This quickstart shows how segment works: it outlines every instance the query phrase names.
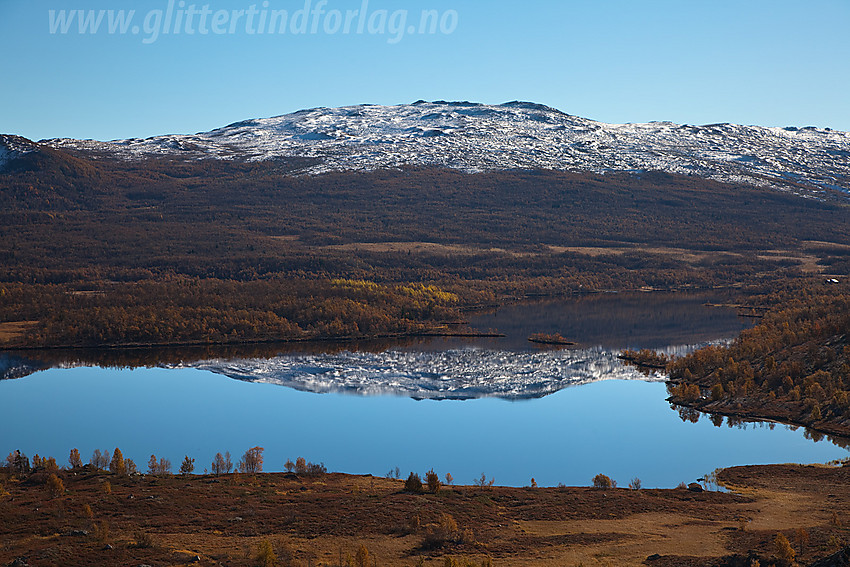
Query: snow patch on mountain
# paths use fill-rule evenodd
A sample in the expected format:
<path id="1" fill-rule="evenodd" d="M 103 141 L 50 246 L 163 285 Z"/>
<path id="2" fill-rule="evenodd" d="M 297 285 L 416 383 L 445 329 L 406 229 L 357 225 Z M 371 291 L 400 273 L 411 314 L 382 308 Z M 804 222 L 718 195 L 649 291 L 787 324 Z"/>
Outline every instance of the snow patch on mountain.
<path id="1" fill-rule="evenodd" d="M 38 150 L 38 145 L 24 138 L 17 136 L 0 134 L 0 172 L 4 169 L 9 162 L 23 155 Z"/>
<path id="2" fill-rule="evenodd" d="M 52 146 L 97 151 L 132 159 L 158 155 L 190 159 L 211 158 L 253 161 L 293 157 L 315 158 L 315 163 L 302 171 L 308 175 L 333 171 L 389 169 L 407 166 L 441 166 L 472 172 L 517 169 L 549 169 L 599 172 L 624 171 L 639 172 L 656 170 L 729 182 L 817 192 L 836 190 L 850 194 L 850 133 L 816 128 L 742 126 L 733 124 L 681 125 L 668 122 L 609 124 L 574 116 L 540 104 L 522 102 L 488 105 L 466 102 L 420 102 L 395 106 L 364 105 L 303 110 L 282 116 L 242 121 L 208 132 L 191 135 L 171 135 L 106 142 L 59 139 L 46 141 Z"/>

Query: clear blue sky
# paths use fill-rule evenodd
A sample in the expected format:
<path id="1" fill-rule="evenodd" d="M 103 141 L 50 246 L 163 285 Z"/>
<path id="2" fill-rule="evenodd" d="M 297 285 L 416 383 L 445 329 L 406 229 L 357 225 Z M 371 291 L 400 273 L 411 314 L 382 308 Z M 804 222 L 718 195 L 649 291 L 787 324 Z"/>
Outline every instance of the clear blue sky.
<path id="1" fill-rule="evenodd" d="M 169 0 L 0 0 L 0 131 L 36 139 L 58 137 L 108 139 L 206 131 L 242 119 L 278 115 L 304 108 L 364 103 L 393 104 L 440 99 L 497 103 L 518 99 L 543 103 L 573 114 L 608 122 L 673 121 L 683 123 L 732 122 L 773 126 L 812 125 L 850 131 L 850 0 L 677 0 L 521 1 L 422 0 L 415 2 L 368 0 L 367 17 L 375 19 L 358 34 L 356 18 L 343 33 L 345 11 L 362 10 L 362 0 L 330 0 L 305 24 L 294 14 L 305 7 L 305 0 L 265 0 L 209 1 L 203 34 L 197 12 L 187 32 L 185 15 L 191 7 L 200 12 L 206 0 L 172 0 L 172 32 L 177 12 L 184 14 L 179 34 L 163 33 Z M 136 10 L 126 33 L 108 31 L 106 17 L 97 32 L 81 33 L 74 19 L 64 34 L 56 19 L 62 10 Z M 399 10 L 407 10 L 404 29 L 418 27 L 422 9 L 435 9 L 444 20 L 434 33 L 398 34 Z M 286 33 L 256 33 L 263 10 L 267 29 L 273 10 L 287 10 Z M 249 11 L 256 6 L 249 33 L 247 15 L 236 17 L 232 10 Z M 219 12 L 218 32 L 212 30 L 214 13 Z M 51 33 L 50 9 L 54 11 L 55 33 Z M 380 10 L 388 11 L 382 27 Z"/>

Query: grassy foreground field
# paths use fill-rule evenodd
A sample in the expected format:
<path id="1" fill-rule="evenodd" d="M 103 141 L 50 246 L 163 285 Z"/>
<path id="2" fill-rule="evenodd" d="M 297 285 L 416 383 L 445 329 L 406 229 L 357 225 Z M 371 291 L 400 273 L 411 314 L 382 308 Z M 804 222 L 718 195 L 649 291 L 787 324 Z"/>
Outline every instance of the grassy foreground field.
<path id="1" fill-rule="evenodd" d="M 585 565 L 649 565 L 655 567 L 678 565 L 779 565 L 776 537 L 782 533 L 789 541 L 799 563 L 806 565 L 837 551 L 850 536 L 850 467 L 774 465 L 729 468 L 718 473 L 718 480 L 732 492 L 695 492 L 683 489 L 512 488 L 444 485 L 436 494 L 405 493 L 403 480 L 331 473 L 312 478 L 294 473 L 166 476 L 119 476 L 96 471 L 58 472 L 65 491 L 51 491 L 44 472 L 21 479 L 5 478 L 0 499 L 0 565 L 114 565 L 461 565 Z M 263 563 L 260 550 L 273 551 L 277 561 Z"/>

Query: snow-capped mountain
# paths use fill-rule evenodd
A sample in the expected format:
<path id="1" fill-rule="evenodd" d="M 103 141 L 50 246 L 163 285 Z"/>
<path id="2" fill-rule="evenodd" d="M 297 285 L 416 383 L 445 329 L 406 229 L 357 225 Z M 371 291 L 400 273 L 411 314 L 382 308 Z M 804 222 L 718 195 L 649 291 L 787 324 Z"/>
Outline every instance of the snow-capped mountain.
<path id="1" fill-rule="evenodd" d="M 744 183 L 817 193 L 830 190 L 850 194 L 850 133 L 816 128 L 742 126 L 733 124 L 681 125 L 668 122 L 637 124 L 608 124 L 570 115 L 544 105 L 522 102 L 488 105 L 465 102 L 420 102 L 395 106 L 364 105 L 304 110 L 277 117 L 243 121 L 208 132 L 191 135 L 171 135 L 106 142 L 56 139 L 43 142 L 54 147 L 103 152 L 130 159 L 156 155 L 243 160 L 264 160 L 283 157 L 316 158 L 302 173 L 315 174 L 332 171 L 395 168 L 408 165 L 449 167 L 471 172 L 510 169 L 548 169 L 602 172 L 658 170 L 677 174 L 694 175 L 725 182 Z"/>

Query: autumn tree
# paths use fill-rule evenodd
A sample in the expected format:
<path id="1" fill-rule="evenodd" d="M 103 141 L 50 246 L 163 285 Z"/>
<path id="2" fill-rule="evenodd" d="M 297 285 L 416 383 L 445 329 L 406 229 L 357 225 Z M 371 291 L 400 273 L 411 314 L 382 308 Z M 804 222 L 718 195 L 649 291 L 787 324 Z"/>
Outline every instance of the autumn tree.
<path id="1" fill-rule="evenodd" d="M 295 470 L 296 474 L 307 474 L 307 467 L 306 460 L 302 457 L 297 457 L 295 465 Z"/>
<path id="2" fill-rule="evenodd" d="M 711 391 L 711 397 L 712 401 L 717 401 L 723 398 L 725 394 L 722 384 L 719 383 L 712 386 Z"/>
<path id="3" fill-rule="evenodd" d="M 804 528 L 797 528 L 795 535 L 795 539 L 798 546 L 800 550 L 801 555 L 805 553 L 805 548 L 809 543 L 810 539 L 807 530 Z"/>
<path id="4" fill-rule="evenodd" d="M 274 552 L 273 547 L 270 541 L 266 539 L 259 542 L 257 553 L 255 557 L 255 563 L 261 567 L 274 567 L 277 563 L 277 558 Z"/>
<path id="5" fill-rule="evenodd" d="M 69 464 L 72 469 L 81 468 L 83 465 L 79 452 L 77 448 L 73 448 L 70 452 L 69 459 Z"/>
<path id="6" fill-rule="evenodd" d="M 43 469 L 49 473 L 54 473 L 59 471 L 59 467 L 54 457 L 49 457 L 43 460 Z"/>
<path id="7" fill-rule="evenodd" d="M 372 563 L 370 561 L 370 553 L 365 545 L 361 544 L 355 556 L 355 563 L 356 567 L 371 567 Z"/>
<path id="8" fill-rule="evenodd" d="M 307 475 L 309 476 L 316 477 L 321 476 L 327 473 L 327 469 L 324 463 L 319 463 L 307 462 Z"/>
<path id="9" fill-rule="evenodd" d="M 440 547 L 451 542 L 457 542 L 460 538 L 460 532 L 456 520 L 450 514 L 442 513 L 437 524 L 432 524 L 427 527 L 423 543 L 423 547 L 432 549 Z"/>
<path id="10" fill-rule="evenodd" d="M 417 494 L 423 492 L 423 486 L 420 475 L 411 471 L 405 483 L 405 491 L 415 493 Z"/>
<path id="11" fill-rule="evenodd" d="M 606 475 L 601 473 L 596 475 L 593 479 L 593 487 L 601 489 L 609 489 L 617 486 L 612 479 Z"/>
<path id="12" fill-rule="evenodd" d="M 428 491 L 435 494 L 439 491 L 441 487 L 441 483 L 439 477 L 432 468 L 426 474 L 426 483 L 428 487 Z"/>
<path id="13" fill-rule="evenodd" d="M 113 452 L 112 458 L 109 465 L 109 469 L 113 474 L 120 475 L 125 475 L 127 472 L 126 465 L 124 460 L 123 455 L 119 448 L 116 447 Z"/>
<path id="14" fill-rule="evenodd" d="M 42 457 L 37 454 L 32 458 L 32 469 L 34 470 L 45 471 L 49 473 L 53 472 L 57 472 L 59 468 L 54 457 Z"/>
<path id="15" fill-rule="evenodd" d="M 49 492 L 53 498 L 57 498 L 65 493 L 65 488 L 64 484 L 60 478 L 53 472 L 48 478 L 46 484 Z"/>
<path id="16" fill-rule="evenodd" d="M 247 449 L 239 463 L 239 471 L 245 473 L 253 474 L 262 472 L 263 468 L 263 456 L 264 448 L 257 446 Z"/>
<path id="17" fill-rule="evenodd" d="M 180 467 L 179 471 L 181 475 L 187 475 L 193 473 L 195 468 L 194 464 L 195 460 L 194 458 L 191 458 L 187 455 L 186 455 Z"/>
<path id="18" fill-rule="evenodd" d="M 788 564 L 790 564 L 794 561 L 796 554 L 789 541 L 786 536 L 779 532 L 774 539 L 774 547 L 776 556 Z"/>

